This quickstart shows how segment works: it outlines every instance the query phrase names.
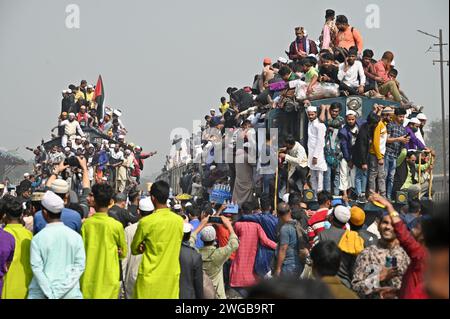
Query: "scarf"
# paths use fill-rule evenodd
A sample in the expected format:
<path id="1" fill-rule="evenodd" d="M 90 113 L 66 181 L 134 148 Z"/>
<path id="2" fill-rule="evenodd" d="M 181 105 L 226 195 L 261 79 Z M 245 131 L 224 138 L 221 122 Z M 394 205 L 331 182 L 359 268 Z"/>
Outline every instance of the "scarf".
<path id="1" fill-rule="evenodd" d="M 297 38 L 295 42 L 295 45 L 296 51 L 299 51 L 299 46 L 300 48 L 300 49 L 304 51 L 308 54 L 310 53 L 310 44 L 308 39 L 305 35 L 302 39 Z"/>
<path id="2" fill-rule="evenodd" d="M 338 245 L 341 251 L 342 251 L 351 255 L 358 255 L 363 249 L 364 251 L 364 241 L 359 235 L 357 232 L 353 231 L 346 230 L 341 239 Z"/>

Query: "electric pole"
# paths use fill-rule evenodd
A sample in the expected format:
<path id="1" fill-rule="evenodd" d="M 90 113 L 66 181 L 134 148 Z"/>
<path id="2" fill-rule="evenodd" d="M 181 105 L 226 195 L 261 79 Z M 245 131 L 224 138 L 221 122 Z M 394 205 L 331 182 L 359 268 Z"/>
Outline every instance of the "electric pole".
<path id="1" fill-rule="evenodd" d="M 443 59 L 443 46 L 449 43 L 443 43 L 442 30 L 441 28 L 439 31 L 439 37 L 420 30 L 416 30 L 421 33 L 439 40 L 439 44 L 434 44 L 434 46 L 439 46 L 440 57 L 439 60 L 433 60 L 433 65 L 438 62 L 440 65 L 441 92 L 441 109 L 442 115 L 441 113 L 442 119 L 442 139 L 443 161 L 444 188 L 444 193 L 446 194 L 448 193 L 447 176 L 447 146 L 445 141 L 446 137 L 446 131 L 445 120 L 446 122 L 445 113 L 444 86 L 444 63 L 446 62 L 448 67 L 449 61 Z"/>

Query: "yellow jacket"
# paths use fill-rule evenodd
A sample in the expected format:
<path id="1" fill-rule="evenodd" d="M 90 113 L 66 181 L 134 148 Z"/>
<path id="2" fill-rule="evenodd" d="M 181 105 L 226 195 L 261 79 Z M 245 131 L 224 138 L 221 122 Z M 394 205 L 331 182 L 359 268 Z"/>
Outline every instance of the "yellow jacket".
<path id="1" fill-rule="evenodd" d="M 4 228 L 5 231 L 13 235 L 15 240 L 15 247 L 14 256 L 8 271 L 4 277 L 3 289 L 1 293 L 1 299 L 25 299 L 28 294 L 28 287 L 33 276 L 30 261 L 30 249 L 31 241 L 33 236 L 32 233 L 20 224 L 7 224 Z"/>
<path id="2" fill-rule="evenodd" d="M 370 146 L 369 153 L 374 155 L 376 156 L 378 160 L 383 159 L 386 149 L 386 145 L 388 134 L 387 136 L 387 131 L 385 123 L 383 121 L 379 121 L 374 131 L 372 142 L 371 141 Z"/>

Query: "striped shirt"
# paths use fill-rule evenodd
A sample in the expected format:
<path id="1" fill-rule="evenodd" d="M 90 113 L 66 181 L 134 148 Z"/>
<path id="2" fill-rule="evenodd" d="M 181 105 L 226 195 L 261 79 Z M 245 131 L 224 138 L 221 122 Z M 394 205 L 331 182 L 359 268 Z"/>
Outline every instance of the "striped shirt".
<path id="1" fill-rule="evenodd" d="M 313 246 L 318 237 L 319 233 L 325 230 L 325 222 L 327 218 L 328 213 L 328 209 L 326 208 L 322 208 L 318 210 L 317 210 L 315 214 L 308 220 L 308 224 L 307 231 L 310 245 Z"/>

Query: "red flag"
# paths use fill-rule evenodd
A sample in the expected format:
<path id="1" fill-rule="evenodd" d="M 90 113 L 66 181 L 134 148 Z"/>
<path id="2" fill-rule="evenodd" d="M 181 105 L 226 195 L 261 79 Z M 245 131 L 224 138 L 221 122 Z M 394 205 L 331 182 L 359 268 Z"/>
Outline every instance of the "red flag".
<path id="1" fill-rule="evenodd" d="M 104 105 L 105 96 L 103 83 L 101 75 L 99 75 L 97 83 L 95 88 L 93 100 L 96 101 L 97 105 L 97 116 L 98 116 L 100 120 L 103 116 Z"/>

